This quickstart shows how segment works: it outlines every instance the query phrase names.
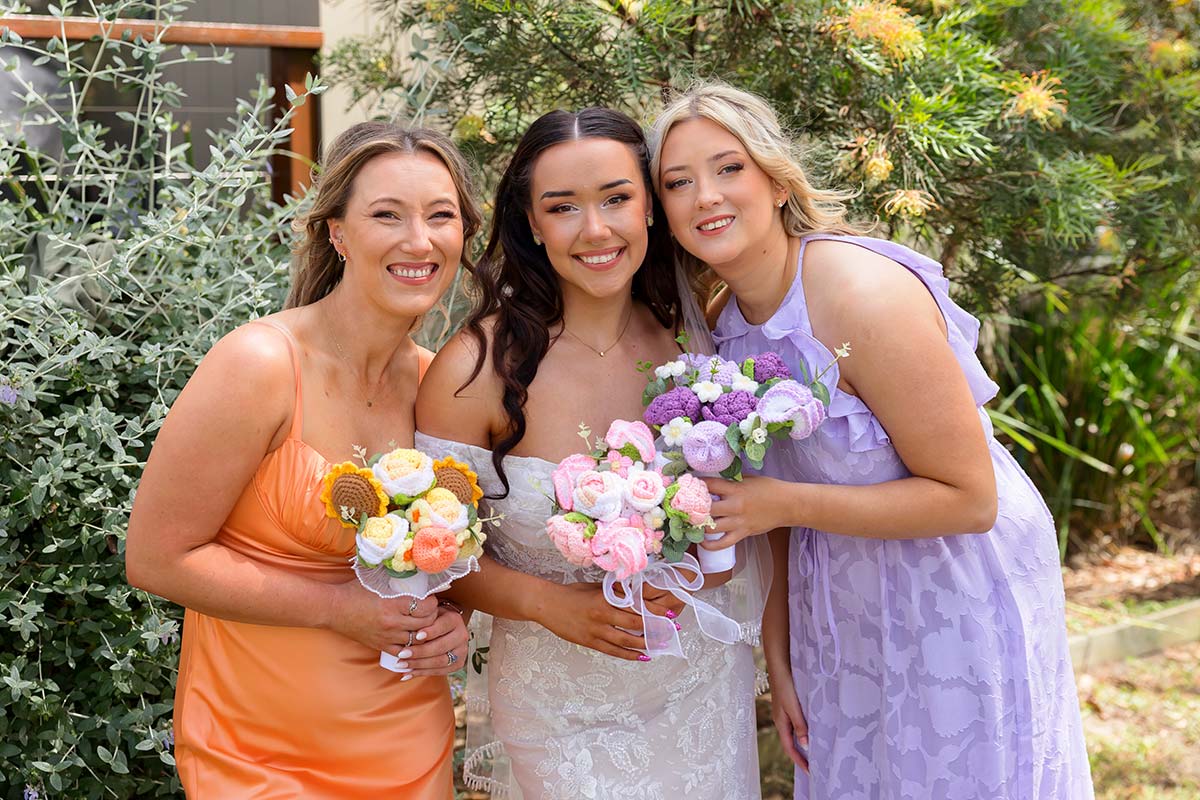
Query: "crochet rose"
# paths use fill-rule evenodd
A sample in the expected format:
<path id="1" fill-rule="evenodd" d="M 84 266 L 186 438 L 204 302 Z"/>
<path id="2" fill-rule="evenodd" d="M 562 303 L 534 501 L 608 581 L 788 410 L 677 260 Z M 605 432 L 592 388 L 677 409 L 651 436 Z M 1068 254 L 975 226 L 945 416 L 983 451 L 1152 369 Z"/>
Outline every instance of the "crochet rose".
<path id="1" fill-rule="evenodd" d="M 624 481 L 617 475 L 612 472 L 598 472 L 593 470 L 583 473 L 578 479 L 573 494 L 574 509 L 579 512 L 595 519 L 610 522 L 620 515 L 624 501 Z"/>
<path id="2" fill-rule="evenodd" d="M 432 458 L 416 450 L 400 448 L 387 453 L 376 462 L 372 468 L 373 473 L 389 496 L 401 495 L 408 498 L 415 497 L 425 492 L 434 484 L 435 478 Z"/>
<path id="3" fill-rule="evenodd" d="M 773 352 L 765 352 L 754 357 L 754 379 L 761 384 L 773 378 L 783 378 L 788 379 L 792 377 L 790 371 L 780 356 Z"/>
<path id="4" fill-rule="evenodd" d="M 704 419 L 716 421 L 726 426 L 738 424 L 752 413 L 758 405 L 758 398 L 746 391 L 735 390 L 721 395 L 709 406 L 702 407 L 701 411 Z"/>
<path id="5" fill-rule="evenodd" d="M 759 400 L 756 410 L 763 421 L 769 424 L 788 422 L 804 407 L 811 403 L 814 398 L 811 390 L 795 381 L 784 380 L 769 388 Z"/>
<path id="6" fill-rule="evenodd" d="M 643 421 L 636 421 L 614 420 L 605 436 L 605 442 L 611 449 L 620 451 L 625 445 L 630 444 L 636 449 L 641 461 L 648 463 L 653 460 L 655 452 L 654 443 L 654 435 Z"/>
<path id="7" fill-rule="evenodd" d="M 395 514 L 388 514 L 381 517 L 368 518 L 362 530 L 356 537 L 357 556 L 362 562 L 373 567 L 393 557 L 404 542 L 409 532 L 409 525 L 407 520 Z"/>
<path id="8" fill-rule="evenodd" d="M 678 487 L 672 495 L 669 505 L 672 510 L 685 514 L 689 523 L 693 525 L 699 525 L 708 521 L 711 510 L 711 496 L 705 483 L 700 479 L 688 473 L 683 473 L 677 480 Z"/>
<path id="9" fill-rule="evenodd" d="M 585 518 L 579 514 L 551 516 L 547 521 L 547 533 L 559 551 L 569 563 L 586 567 L 591 566 L 593 562 L 591 544 L 587 537 L 588 525 Z"/>
<path id="10" fill-rule="evenodd" d="M 705 421 L 697 424 L 685 435 L 682 448 L 686 462 L 693 469 L 700 472 L 716 474 L 730 466 L 736 456 L 725 437 L 726 426 L 716 421 Z"/>
<path id="11" fill-rule="evenodd" d="M 678 417 L 686 418 L 692 422 L 700 421 L 700 400 L 690 388 L 680 386 L 673 388 L 654 398 L 644 412 L 643 418 L 646 423 L 653 426 L 661 426 Z"/>
<path id="12" fill-rule="evenodd" d="M 629 474 L 625 486 L 625 499 L 629 506 L 642 513 L 648 512 L 662 503 L 666 487 L 661 474 L 653 470 L 641 469 L 634 467 Z"/>
<path id="13" fill-rule="evenodd" d="M 618 580 L 622 580 L 647 567 L 646 540 L 640 519 L 634 517 L 629 519 L 623 518 L 598 524 L 596 533 L 590 542 L 595 565 L 606 571 L 615 573 Z"/>
<path id="14" fill-rule="evenodd" d="M 573 510 L 573 493 L 576 481 L 582 473 L 595 469 L 596 463 L 594 459 L 584 454 L 574 454 L 562 460 L 554 470 L 552 474 L 552 480 L 558 505 L 564 510 L 569 511 Z"/>

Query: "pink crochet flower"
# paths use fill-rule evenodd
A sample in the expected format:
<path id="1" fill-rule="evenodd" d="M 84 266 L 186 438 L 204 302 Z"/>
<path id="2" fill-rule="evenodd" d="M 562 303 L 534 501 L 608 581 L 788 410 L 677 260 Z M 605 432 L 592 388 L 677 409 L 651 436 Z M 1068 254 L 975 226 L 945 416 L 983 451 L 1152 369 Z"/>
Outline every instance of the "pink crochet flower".
<path id="1" fill-rule="evenodd" d="M 730 466 L 735 456 L 725 437 L 727 426 L 715 421 L 707 420 L 694 425 L 685 435 L 682 445 L 683 454 L 688 465 L 694 470 L 705 473 L 716 474 Z"/>
<path id="2" fill-rule="evenodd" d="M 706 484 L 698 478 L 686 472 L 677 478 L 678 488 L 669 502 L 671 509 L 681 512 L 687 515 L 688 522 L 693 525 L 699 525 L 708 521 L 711 509 L 711 497 Z"/>
<path id="3" fill-rule="evenodd" d="M 663 502 L 665 487 L 662 474 L 654 470 L 633 470 L 627 478 L 625 500 L 632 508 L 639 512 L 645 513 L 658 506 Z"/>
<path id="4" fill-rule="evenodd" d="M 614 420 L 605 436 L 605 442 L 611 449 L 619 450 L 626 444 L 632 444 L 638 452 L 642 461 L 649 464 L 655 456 L 654 435 L 643 421 L 636 421 Z"/>
<path id="5" fill-rule="evenodd" d="M 596 461 L 591 457 L 584 454 L 574 454 L 562 460 L 554 470 L 552 474 L 552 480 L 558 505 L 564 510 L 569 511 L 573 510 L 573 499 L 572 495 L 577 478 L 585 472 L 596 469 Z"/>
<path id="6" fill-rule="evenodd" d="M 571 521 L 560 515 L 549 517 L 546 524 L 547 533 L 559 551 L 568 562 L 577 565 L 586 567 L 591 566 L 593 562 L 591 545 L 589 540 L 585 538 L 587 527 L 586 523 Z"/>
<path id="7" fill-rule="evenodd" d="M 611 471 L 605 472 L 589 471 L 581 474 L 578 479 L 573 494 L 574 509 L 595 519 L 610 522 L 616 519 L 622 511 L 624 500 L 624 480 Z"/>
<path id="8" fill-rule="evenodd" d="M 825 419 L 827 414 L 824 404 L 814 397 L 811 401 L 801 406 L 791 418 L 793 426 L 788 433 L 789 437 L 794 440 L 801 440 L 809 437 Z"/>
<path id="9" fill-rule="evenodd" d="M 656 554 L 660 554 L 662 550 L 662 542 L 664 534 L 664 529 L 660 528 L 656 529 L 650 526 L 644 526 L 643 531 L 645 539 L 645 548 L 647 553 Z"/>
<path id="10" fill-rule="evenodd" d="M 622 580 L 643 569 L 647 566 L 646 540 L 639 517 L 617 519 L 613 522 L 601 523 L 597 526 L 597 531 L 591 542 L 594 564 L 606 571 L 615 573 L 618 579 Z"/>
<path id="11" fill-rule="evenodd" d="M 634 463 L 632 459 L 625 456 L 616 450 L 610 450 L 603 461 L 611 465 L 613 472 L 624 478 L 628 477 L 630 468 Z"/>

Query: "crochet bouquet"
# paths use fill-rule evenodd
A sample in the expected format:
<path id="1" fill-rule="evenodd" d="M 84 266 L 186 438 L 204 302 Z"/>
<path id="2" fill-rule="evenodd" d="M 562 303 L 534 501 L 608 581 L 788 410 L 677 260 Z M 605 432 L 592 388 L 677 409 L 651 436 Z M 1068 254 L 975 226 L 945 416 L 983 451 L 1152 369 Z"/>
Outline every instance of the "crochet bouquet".
<path id="1" fill-rule="evenodd" d="M 690 544 L 703 541 L 705 528 L 711 526 L 711 497 L 703 481 L 685 472 L 673 477 L 663 473 L 651 430 L 642 422 L 614 421 L 603 439 L 590 443 L 590 432 L 582 425 L 580 433 L 590 451 L 563 458 L 552 474 L 554 514 L 547 521 L 547 533 L 563 557 L 572 564 L 605 570 L 604 594 L 612 606 L 635 609 L 643 618 L 647 655 L 682 655 L 675 623 L 646 609 L 641 594 L 646 584 L 670 592 L 695 610 L 702 632 L 727 644 L 737 640 L 739 626 L 708 604 L 690 595 L 704 584 L 700 565 L 687 551 Z"/>
<path id="2" fill-rule="evenodd" d="M 690 469 L 701 475 L 741 480 L 744 462 L 760 470 L 771 441 L 786 436 L 798 441 L 811 436 L 827 416 L 829 392 L 819 379 L 829 367 L 814 377 L 806 375 L 797 381 L 781 358 L 769 351 L 735 363 L 715 355 L 683 354 L 678 359 L 656 367 L 647 361 L 638 365 L 650 378 L 643 396 L 645 422 L 658 433 L 668 462 L 662 471 L 670 476 Z M 718 552 L 700 550 L 704 571 L 722 571 L 733 567 L 733 548 Z M 837 349 L 837 358 L 849 354 L 849 344 Z"/>
<path id="3" fill-rule="evenodd" d="M 445 589 L 455 579 L 478 569 L 477 559 L 486 538 L 477 505 L 483 493 L 478 484 L 476 474 L 466 465 L 448 457 L 435 462 L 429 455 L 413 449 L 399 448 L 370 459 L 363 468 L 349 461 L 335 466 L 326 475 L 321 496 L 328 516 L 357 529 L 354 568 L 361 585 L 382 597 L 410 596 L 418 600 Z M 395 671 L 396 658 L 381 652 L 380 665 Z"/>

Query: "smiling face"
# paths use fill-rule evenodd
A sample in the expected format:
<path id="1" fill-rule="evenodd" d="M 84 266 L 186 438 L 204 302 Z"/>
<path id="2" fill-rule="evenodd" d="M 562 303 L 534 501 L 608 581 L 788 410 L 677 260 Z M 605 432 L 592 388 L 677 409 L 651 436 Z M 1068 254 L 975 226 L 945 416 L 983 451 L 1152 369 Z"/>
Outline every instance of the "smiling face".
<path id="1" fill-rule="evenodd" d="M 741 141 L 724 127 L 706 118 L 692 118 L 674 125 L 667 134 L 662 146 L 658 180 L 661 187 L 661 201 L 673 234 L 682 247 L 710 266 L 723 280 L 751 265 L 745 263 L 747 257 L 762 250 L 762 244 L 784 231 L 777 203 L 787 195 L 749 155 Z"/>
<path id="2" fill-rule="evenodd" d="M 463 226 L 456 187 L 448 168 L 434 155 L 420 151 L 413 153 L 391 153 L 370 159 L 354 179 L 344 216 L 328 223 L 336 247 L 346 258 L 343 281 L 396 315 L 414 317 L 428 312 L 449 287 L 459 266 L 464 244 Z"/>
<path id="3" fill-rule="evenodd" d="M 628 292 L 634 276 L 646 256 L 648 239 L 646 215 L 652 206 L 635 153 L 623 143 L 607 139 L 587 138 L 553 145 L 538 157 L 532 172 L 529 223 L 534 234 L 543 240 L 547 257 L 562 282 L 594 297 L 610 297 L 621 292 Z"/>

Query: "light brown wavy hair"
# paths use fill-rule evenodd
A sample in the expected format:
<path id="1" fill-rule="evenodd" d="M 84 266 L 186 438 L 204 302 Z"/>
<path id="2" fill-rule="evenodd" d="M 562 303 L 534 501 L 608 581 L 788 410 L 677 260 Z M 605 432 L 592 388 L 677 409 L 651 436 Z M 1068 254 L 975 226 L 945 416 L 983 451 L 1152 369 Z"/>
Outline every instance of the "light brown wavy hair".
<path id="1" fill-rule="evenodd" d="M 292 308 L 313 303 L 330 293 L 342 279 L 344 266 L 330 240 L 329 219 L 341 219 L 345 214 L 355 178 L 366 164 L 375 157 L 391 153 L 428 153 L 439 159 L 449 171 L 455 186 L 463 227 L 464 245 L 460 265 L 473 272 L 474 264 L 470 257 L 470 242 L 480 228 L 482 219 L 469 166 L 466 160 L 450 139 L 441 133 L 423 128 L 406 128 L 391 123 L 373 121 L 356 124 L 339 135 L 325 153 L 322 168 L 313 170 L 313 204 L 307 214 L 292 225 L 294 229 L 305 234 L 293 252 L 292 283 L 284 308 Z"/>

